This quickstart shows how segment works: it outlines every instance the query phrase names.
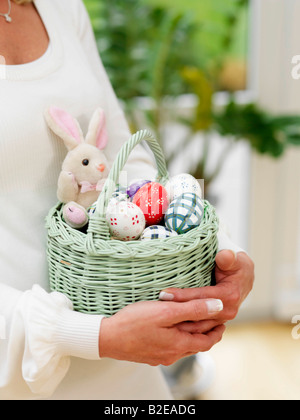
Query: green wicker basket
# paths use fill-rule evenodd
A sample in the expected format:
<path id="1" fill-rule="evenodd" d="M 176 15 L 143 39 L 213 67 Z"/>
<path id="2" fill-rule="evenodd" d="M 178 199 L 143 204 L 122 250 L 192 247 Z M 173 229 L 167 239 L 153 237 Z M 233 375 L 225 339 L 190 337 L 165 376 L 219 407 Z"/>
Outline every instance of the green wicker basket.
<path id="1" fill-rule="evenodd" d="M 122 170 L 132 150 L 143 140 L 147 141 L 154 154 L 158 170 L 157 181 L 165 185 L 168 179 L 168 174 L 164 157 L 160 146 L 148 130 L 142 130 L 132 136 L 119 152 L 97 202 L 95 213 L 90 222 L 86 233 L 73 229 L 65 223 L 62 217 L 62 203 L 58 203 L 48 214 L 46 224 L 48 235 L 48 243 L 47 252 L 51 290 L 61 292 L 73 302 L 74 310 L 86 313 L 102 314 L 109 317 L 128 304 L 144 300 L 158 300 L 159 292 L 170 287 L 184 288 L 205 286 L 211 284 L 211 275 L 217 250 L 218 219 L 214 208 L 206 200 L 204 215 L 200 226 L 183 235 L 162 239 L 124 242 L 110 239 L 109 228 L 105 218 L 106 209 Z"/>

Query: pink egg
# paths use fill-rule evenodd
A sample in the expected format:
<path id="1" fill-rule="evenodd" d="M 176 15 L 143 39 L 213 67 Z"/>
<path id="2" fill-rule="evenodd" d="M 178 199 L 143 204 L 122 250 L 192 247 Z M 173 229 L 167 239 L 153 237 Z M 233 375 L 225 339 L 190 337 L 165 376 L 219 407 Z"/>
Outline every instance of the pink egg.
<path id="1" fill-rule="evenodd" d="M 167 191 L 164 186 L 156 182 L 150 182 L 141 187 L 133 197 L 133 203 L 137 205 L 141 210 L 144 214 L 147 225 L 156 225 L 160 223 L 164 216 L 169 204 Z"/>

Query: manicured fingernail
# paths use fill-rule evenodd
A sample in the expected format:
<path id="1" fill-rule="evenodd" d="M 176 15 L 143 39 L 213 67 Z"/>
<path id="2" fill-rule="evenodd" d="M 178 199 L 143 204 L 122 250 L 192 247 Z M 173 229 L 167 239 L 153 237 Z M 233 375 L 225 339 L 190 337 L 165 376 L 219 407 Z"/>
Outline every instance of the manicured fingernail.
<path id="1" fill-rule="evenodd" d="M 217 299 L 209 299 L 211 300 L 206 300 L 206 304 L 208 312 L 208 313 L 212 313 L 219 312 L 223 310 L 223 303 L 221 300 Z"/>
<path id="2" fill-rule="evenodd" d="M 170 301 L 174 299 L 174 295 L 173 294 L 162 291 L 159 296 L 160 301 L 161 300 Z"/>

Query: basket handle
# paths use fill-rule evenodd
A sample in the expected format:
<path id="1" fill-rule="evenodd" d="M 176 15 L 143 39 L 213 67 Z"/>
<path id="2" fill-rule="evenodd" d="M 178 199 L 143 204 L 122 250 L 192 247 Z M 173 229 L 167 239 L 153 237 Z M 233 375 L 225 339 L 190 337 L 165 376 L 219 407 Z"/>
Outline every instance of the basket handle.
<path id="1" fill-rule="evenodd" d="M 143 141 L 147 141 L 150 148 L 154 154 L 155 159 L 158 170 L 156 180 L 164 185 L 167 181 L 169 177 L 165 159 L 162 148 L 149 130 L 141 130 L 134 134 L 130 138 L 123 146 L 119 152 L 114 162 L 106 181 L 97 201 L 95 212 L 89 223 L 87 234 L 87 244 L 91 245 L 95 236 L 102 239 L 106 239 L 110 238 L 109 228 L 106 219 L 106 209 L 114 191 L 121 172 L 134 148 Z"/>

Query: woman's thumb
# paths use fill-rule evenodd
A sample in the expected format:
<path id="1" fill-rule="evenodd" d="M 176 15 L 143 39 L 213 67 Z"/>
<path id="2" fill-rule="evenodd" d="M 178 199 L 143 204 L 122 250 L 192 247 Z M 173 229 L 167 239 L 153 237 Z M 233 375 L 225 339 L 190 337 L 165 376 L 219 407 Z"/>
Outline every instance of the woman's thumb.
<path id="1" fill-rule="evenodd" d="M 222 250 L 216 255 L 216 259 L 215 259 L 217 267 L 222 271 L 229 271 L 235 268 L 235 265 L 237 261 L 237 254 L 232 250 Z"/>

